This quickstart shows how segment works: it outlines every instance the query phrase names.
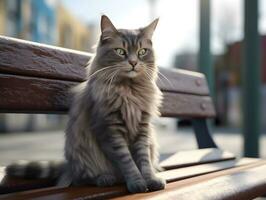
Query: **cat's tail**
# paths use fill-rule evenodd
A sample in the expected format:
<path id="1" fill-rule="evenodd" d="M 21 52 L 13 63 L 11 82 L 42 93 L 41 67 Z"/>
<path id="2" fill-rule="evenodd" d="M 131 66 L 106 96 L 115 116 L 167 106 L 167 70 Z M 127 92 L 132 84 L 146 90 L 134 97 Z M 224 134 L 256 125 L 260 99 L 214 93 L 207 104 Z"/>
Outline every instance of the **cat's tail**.
<path id="1" fill-rule="evenodd" d="M 64 171 L 66 163 L 63 161 L 28 161 L 22 160 L 11 164 L 7 166 L 5 170 L 7 175 L 13 177 L 23 178 L 30 179 L 41 179 L 45 178 L 52 179 L 56 179 L 60 177 Z"/>

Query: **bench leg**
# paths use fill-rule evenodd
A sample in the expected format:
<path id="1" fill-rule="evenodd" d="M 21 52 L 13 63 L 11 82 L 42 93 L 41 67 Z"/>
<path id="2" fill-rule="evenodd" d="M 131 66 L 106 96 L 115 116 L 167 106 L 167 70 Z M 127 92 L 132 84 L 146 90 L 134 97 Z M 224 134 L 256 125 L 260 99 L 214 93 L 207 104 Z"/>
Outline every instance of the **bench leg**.
<path id="1" fill-rule="evenodd" d="M 212 137 L 211 134 L 210 128 L 206 119 L 193 119 L 192 121 L 192 125 L 194 130 L 199 149 L 206 148 L 217 148 L 217 146 Z"/>

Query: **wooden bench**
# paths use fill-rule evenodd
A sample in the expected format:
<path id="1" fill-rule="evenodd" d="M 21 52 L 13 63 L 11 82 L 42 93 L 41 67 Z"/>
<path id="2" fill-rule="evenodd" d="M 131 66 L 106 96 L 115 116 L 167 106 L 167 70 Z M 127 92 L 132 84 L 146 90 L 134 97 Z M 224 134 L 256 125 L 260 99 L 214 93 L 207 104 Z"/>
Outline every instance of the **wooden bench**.
<path id="1" fill-rule="evenodd" d="M 163 105 L 161 111 L 163 117 L 174 117 L 191 120 L 195 133 L 199 149 L 190 151 L 179 152 L 160 163 L 166 170 L 157 174 L 167 180 L 167 185 L 165 190 L 154 192 L 130 195 L 123 185 L 105 188 L 98 188 L 93 186 L 60 188 L 53 186 L 54 182 L 49 180 L 24 180 L 7 177 L 4 173 L 4 165 L 0 170 L 0 199 L 102 199 L 205 199 L 249 199 L 266 194 L 266 160 L 247 158 L 237 159 L 230 153 L 219 149 L 211 137 L 207 122 L 208 118 L 215 117 L 215 110 L 212 102 L 204 75 L 194 72 L 161 68 L 160 71 L 169 81 L 163 79 L 158 84 L 164 95 Z M 43 113 L 66 114 L 71 100 L 68 92 L 71 87 L 85 80 L 85 66 L 91 55 L 87 53 L 49 46 L 11 38 L 0 36 L 0 113 Z"/>

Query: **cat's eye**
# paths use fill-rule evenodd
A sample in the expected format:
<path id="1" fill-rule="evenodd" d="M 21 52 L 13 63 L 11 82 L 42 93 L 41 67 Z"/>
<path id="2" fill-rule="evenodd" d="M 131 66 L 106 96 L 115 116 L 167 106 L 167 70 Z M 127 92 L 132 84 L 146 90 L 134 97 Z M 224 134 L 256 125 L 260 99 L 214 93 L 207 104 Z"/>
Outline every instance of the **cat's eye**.
<path id="1" fill-rule="evenodd" d="M 125 50 L 121 48 L 116 48 L 115 51 L 118 55 L 123 56 L 126 54 Z"/>
<path id="2" fill-rule="evenodd" d="M 143 56 L 147 53 L 147 49 L 143 48 L 138 51 L 138 56 Z"/>

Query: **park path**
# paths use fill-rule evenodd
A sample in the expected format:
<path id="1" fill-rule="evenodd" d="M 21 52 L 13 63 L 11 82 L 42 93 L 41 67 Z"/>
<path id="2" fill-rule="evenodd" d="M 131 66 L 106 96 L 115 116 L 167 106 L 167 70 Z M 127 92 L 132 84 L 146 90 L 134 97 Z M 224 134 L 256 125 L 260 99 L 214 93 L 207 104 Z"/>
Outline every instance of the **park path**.
<path id="1" fill-rule="evenodd" d="M 64 136 L 63 131 L 54 131 L 50 132 L 24 133 L 0 134 L 0 165 L 5 165 L 13 161 L 21 159 L 30 160 L 57 160 L 63 158 L 63 152 Z M 160 153 L 163 159 L 164 158 L 173 153 L 181 150 L 196 149 L 196 142 L 193 133 L 188 129 L 181 129 L 177 131 L 172 128 L 167 128 L 157 127 L 158 142 L 160 146 Z M 226 129 L 224 130 L 219 129 L 215 131 L 214 137 L 216 142 L 217 142 L 218 146 L 233 153 L 238 156 L 241 156 L 242 142 L 242 138 L 240 134 Z M 266 158 L 266 136 L 265 134 L 261 136 L 260 143 L 260 147 L 261 157 Z"/>

